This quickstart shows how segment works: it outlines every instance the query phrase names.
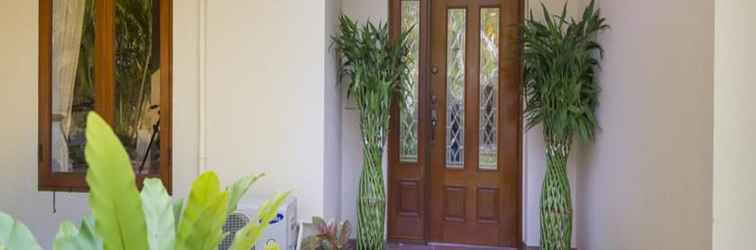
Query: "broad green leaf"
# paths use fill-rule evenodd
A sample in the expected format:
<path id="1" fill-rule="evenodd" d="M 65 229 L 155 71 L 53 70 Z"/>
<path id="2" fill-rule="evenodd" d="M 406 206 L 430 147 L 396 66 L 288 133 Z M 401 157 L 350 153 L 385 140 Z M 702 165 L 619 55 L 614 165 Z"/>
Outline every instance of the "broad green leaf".
<path id="1" fill-rule="evenodd" d="M 53 242 L 53 250 L 76 250 L 80 248 L 76 244 L 76 235 L 78 235 L 78 229 L 71 223 L 67 221 L 60 225 L 59 230 Z"/>
<path id="2" fill-rule="evenodd" d="M 239 201 L 247 192 L 251 185 L 259 179 L 265 175 L 263 174 L 257 174 L 259 175 L 247 176 L 242 178 L 238 180 L 232 185 L 226 188 L 226 190 L 229 194 L 229 203 L 227 211 L 227 214 L 231 214 L 232 212 L 236 210 Z"/>
<path id="3" fill-rule="evenodd" d="M 41 250 L 41 248 L 32 234 L 27 227 L 10 216 L 1 212 L 0 213 L 0 249 L 13 250 Z"/>
<path id="4" fill-rule="evenodd" d="M 178 225 L 180 221 L 182 215 L 184 203 L 184 199 L 183 198 L 179 198 L 175 200 L 174 200 L 172 205 L 174 214 L 174 219 L 175 227 L 178 228 Z"/>
<path id="5" fill-rule="evenodd" d="M 141 195 L 142 202 L 147 226 L 148 240 L 150 250 L 175 250 L 175 220 L 173 206 L 171 199 L 160 180 L 151 178 L 145 180 Z"/>
<path id="6" fill-rule="evenodd" d="M 280 250 L 280 248 L 278 244 L 273 242 L 269 242 L 265 244 L 264 250 Z"/>
<path id="7" fill-rule="evenodd" d="M 53 245 L 53 250 L 97 250 L 101 249 L 101 245 L 99 245 L 86 224 L 86 222 L 82 222 L 82 230 L 77 229 L 73 223 L 69 222 L 64 222 L 60 227 L 58 232 L 54 240 Z"/>
<path id="8" fill-rule="evenodd" d="M 96 235 L 95 224 L 95 219 L 91 216 L 86 216 L 82 221 L 79 230 L 79 235 L 84 241 L 88 242 L 87 244 L 96 246 L 95 249 L 103 249 L 103 243 L 101 239 Z"/>
<path id="9" fill-rule="evenodd" d="M 146 224 L 139 193 L 135 184 L 134 172 L 127 154 L 120 142 L 107 123 L 97 114 L 90 112 L 88 116 L 86 134 L 87 144 L 85 150 L 85 156 L 89 167 L 86 178 L 88 184 L 90 188 L 90 197 L 89 201 L 95 220 L 96 232 L 103 240 L 105 250 L 125 250 L 148 249 Z"/>
<path id="10" fill-rule="evenodd" d="M 233 250 L 247 250 L 252 248 L 257 240 L 268 226 L 270 221 L 275 218 L 279 207 L 283 204 L 291 192 L 289 192 L 278 194 L 273 201 L 267 201 L 261 206 L 256 219 L 252 221 L 235 234 L 234 240 L 230 249 Z"/>
<path id="11" fill-rule="evenodd" d="M 228 192 L 220 192 L 220 183 L 216 174 L 212 172 L 208 172 L 201 175 L 193 184 L 189 197 L 184 206 L 177 231 L 176 249 L 181 250 L 204 250 L 217 249 L 218 245 L 223 235 L 222 227 L 225 222 L 228 203 Z"/>

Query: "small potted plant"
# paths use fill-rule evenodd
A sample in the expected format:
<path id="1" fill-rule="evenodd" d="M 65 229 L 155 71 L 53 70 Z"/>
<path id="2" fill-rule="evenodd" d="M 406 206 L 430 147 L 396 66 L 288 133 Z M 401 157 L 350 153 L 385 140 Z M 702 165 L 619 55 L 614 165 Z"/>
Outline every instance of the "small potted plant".
<path id="1" fill-rule="evenodd" d="M 326 222 L 323 218 L 317 217 L 313 217 L 312 221 L 317 233 L 314 235 L 307 237 L 303 242 L 303 250 L 343 250 L 352 249 L 349 243 L 349 238 L 351 231 L 351 225 L 348 220 L 337 224 L 335 221 Z"/>

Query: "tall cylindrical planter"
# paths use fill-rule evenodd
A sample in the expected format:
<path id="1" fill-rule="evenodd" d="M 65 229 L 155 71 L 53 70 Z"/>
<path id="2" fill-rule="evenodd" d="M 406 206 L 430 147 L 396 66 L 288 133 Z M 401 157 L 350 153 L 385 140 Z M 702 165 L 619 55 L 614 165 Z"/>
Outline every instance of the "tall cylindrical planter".
<path id="1" fill-rule="evenodd" d="M 386 203 L 385 199 L 384 180 L 382 171 L 383 137 L 383 118 L 377 121 L 373 120 L 367 120 L 363 118 L 361 125 L 363 137 L 363 166 L 359 183 L 358 198 L 358 208 L 357 249 L 362 250 L 369 250 L 384 249 L 384 228 Z"/>
<path id="2" fill-rule="evenodd" d="M 541 195 L 541 209 L 540 213 L 541 227 L 541 249 L 548 250 L 567 250 L 571 249 L 572 228 L 572 216 L 573 212 L 572 207 L 569 180 L 567 172 L 567 164 L 570 148 L 568 140 L 547 140 L 546 150 L 547 170 L 544 178 L 543 189 Z"/>

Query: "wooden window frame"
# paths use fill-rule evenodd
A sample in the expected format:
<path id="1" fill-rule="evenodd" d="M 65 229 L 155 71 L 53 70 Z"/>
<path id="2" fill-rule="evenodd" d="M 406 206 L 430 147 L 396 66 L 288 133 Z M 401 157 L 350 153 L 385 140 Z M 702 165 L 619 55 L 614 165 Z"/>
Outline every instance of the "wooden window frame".
<path id="1" fill-rule="evenodd" d="M 52 154 L 52 125 L 52 5 L 52 0 L 39 0 L 39 29 L 38 114 L 38 191 L 88 192 L 88 187 L 85 179 L 86 173 L 55 173 L 51 168 Z M 144 178 L 160 178 L 170 193 L 172 189 L 172 52 L 172 12 L 173 0 L 159 0 L 160 8 L 160 118 L 160 150 L 161 154 L 159 174 L 144 175 L 138 174 L 135 178 L 140 189 Z M 95 5 L 95 54 L 95 80 L 96 84 L 95 89 L 96 96 L 105 99 L 95 103 L 95 109 L 107 122 L 112 124 L 113 118 L 113 102 L 115 79 L 115 63 L 98 63 L 102 62 L 114 62 L 115 49 L 114 45 L 115 31 L 115 0 L 96 0 Z"/>

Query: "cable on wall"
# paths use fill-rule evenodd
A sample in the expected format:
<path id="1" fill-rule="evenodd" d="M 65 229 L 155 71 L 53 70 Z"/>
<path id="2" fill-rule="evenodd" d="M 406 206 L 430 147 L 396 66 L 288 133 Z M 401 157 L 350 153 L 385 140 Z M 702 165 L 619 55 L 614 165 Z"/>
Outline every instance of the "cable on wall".
<path id="1" fill-rule="evenodd" d="M 199 82 L 199 113 L 199 139 L 198 176 L 202 174 L 206 170 L 207 154 L 206 140 L 207 134 L 206 121 L 207 109 L 206 111 L 207 101 L 207 71 L 206 67 L 207 49 L 207 10 L 208 0 L 199 0 L 199 29 L 198 36 L 199 46 L 199 60 L 198 64 Z"/>

